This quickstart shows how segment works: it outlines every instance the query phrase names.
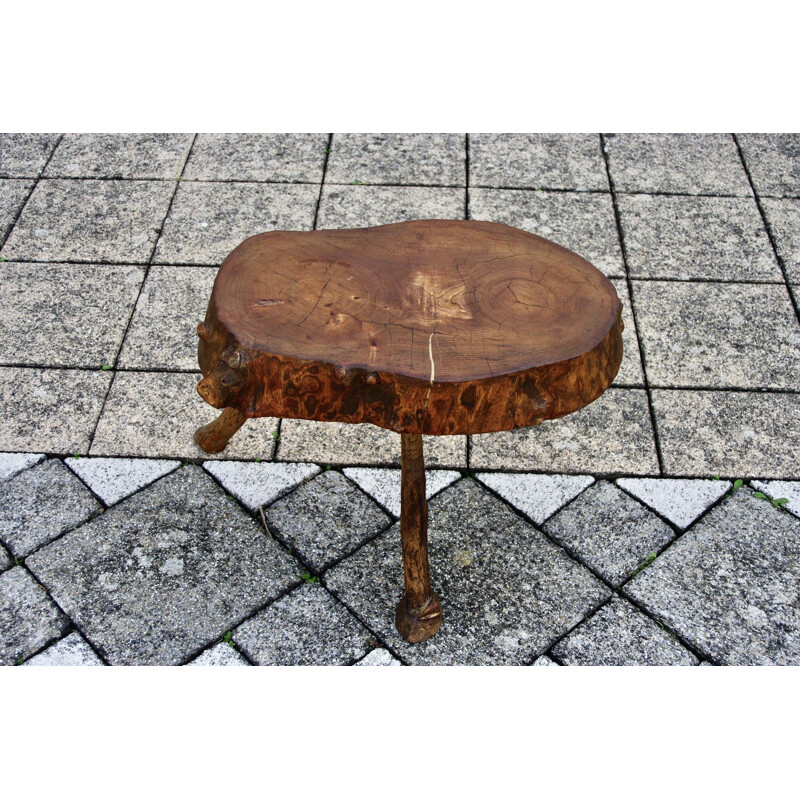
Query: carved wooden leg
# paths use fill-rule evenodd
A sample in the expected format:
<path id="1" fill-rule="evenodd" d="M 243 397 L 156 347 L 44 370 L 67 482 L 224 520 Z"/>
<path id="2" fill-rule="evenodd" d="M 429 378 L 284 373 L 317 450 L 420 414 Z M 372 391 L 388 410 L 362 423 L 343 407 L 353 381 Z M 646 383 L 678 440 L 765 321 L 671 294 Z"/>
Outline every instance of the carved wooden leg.
<path id="1" fill-rule="evenodd" d="M 430 638 L 439 630 L 442 620 L 442 611 L 439 597 L 431 590 L 427 543 L 427 525 L 428 519 L 422 439 L 421 434 L 401 434 L 402 495 L 401 500 L 401 530 L 405 583 L 405 595 L 398 605 L 396 615 L 396 626 L 403 638 L 412 643 L 425 641 Z"/>
<path id="2" fill-rule="evenodd" d="M 208 453 L 218 453 L 223 451 L 231 438 L 243 425 L 246 419 L 238 410 L 231 408 L 225 408 L 216 420 L 197 429 L 194 435 L 194 440 L 201 449 Z"/>

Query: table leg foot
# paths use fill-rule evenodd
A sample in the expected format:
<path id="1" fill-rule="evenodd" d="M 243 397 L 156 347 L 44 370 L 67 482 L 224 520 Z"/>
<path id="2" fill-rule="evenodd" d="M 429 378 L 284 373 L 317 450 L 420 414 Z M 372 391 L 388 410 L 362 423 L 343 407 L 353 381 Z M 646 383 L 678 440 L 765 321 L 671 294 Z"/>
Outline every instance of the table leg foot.
<path id="1" fill-rule="evenodd" d="M 243 425 L 246 419 L 238 410 L 226 407 L 216 420 L 197 429 L 194 435 L 195 442 L 205 453 L 214 454 L 223 451 L 231 438 Z"/>
<path id="2" fill-rule="evenodd" d="M 438 632 L 442 623 L 442 610 L 440 601 L 437 595 L 432 592 L 428 602 L 419 608 L 409 608 L 408 599 L 404 596 L 397 607 L 396 616 L 396 627 L 401 636 L 410 643 L 418 643 L 426 641 Z"/>

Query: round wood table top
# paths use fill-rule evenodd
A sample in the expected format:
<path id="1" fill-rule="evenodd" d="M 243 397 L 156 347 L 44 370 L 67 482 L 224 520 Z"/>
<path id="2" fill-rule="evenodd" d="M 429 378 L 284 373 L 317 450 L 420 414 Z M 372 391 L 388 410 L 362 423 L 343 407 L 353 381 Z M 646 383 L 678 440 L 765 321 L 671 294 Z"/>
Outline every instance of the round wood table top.
<path id="1" fill-rule="evenodd" d="M 488 432 L 529 425 L 574 411 L 597 398 L 613 380 L 621 360 L 621 304 L 611 282 L 581 256 L 538 236 L 494 222 L 422 220 L 370 228 L 266 233 L 247 239 L 227 256 L 217 277 L 206 321 L 200 327 L 201 394 L 216 407 L 236 407 L 246 416 L 276 416 L 372 423 L 401 432 L 443 434 Z"/>

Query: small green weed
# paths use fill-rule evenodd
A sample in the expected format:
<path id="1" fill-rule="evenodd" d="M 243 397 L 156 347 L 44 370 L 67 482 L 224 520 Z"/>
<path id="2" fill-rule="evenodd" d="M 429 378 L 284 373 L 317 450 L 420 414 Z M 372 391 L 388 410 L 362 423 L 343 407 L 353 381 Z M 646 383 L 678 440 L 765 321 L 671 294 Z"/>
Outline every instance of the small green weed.
<path id="1" fill-rule="evenodd" d="M 108 364 L 104 364 L 101 366 L 101 370 L 105 371 L 113 369 L 112 368 L 112 366 Z"/>
<path id="2" fill-rule="evenodd" d="M 274 431 L 272 434 L 273 438 L 277 441 L 281 440 L 280 439 L 280 436 L 278 431 Z"/>
<path id="3" fill-rule="evenodd" d="M 232 632 L 228 630 L 223 637 L 223 641 L 227 644 L 232 647 L 234 647 L 234 644 L 232 638 Z"/>
<path id="4" fill-rule="evenodd" d="M 743 484 L 743 480 L 741 479 L 736 479 L 733 484 L 732 493 L 735 493 Z"/>
<path id="5" fill-rule="evenodd" d="M 307 572 L 303 572 L 300 577 L 306 583 L 311 584 L 318 583 L 320 579 L 316 576 L 312 576 Z"/>
<path id="6" fill-rule="evenodd" d="M 327 466 L 326 464 L 325 470 L 328 471 L 332 469 L 332 467 L 329 463 Z"/>
<path id="7" fill-rule="evenodd" d="M 361 185 L 362 182 L 359 180 L 355 180 L 351 182 L 351 185 Z"/>
<path id="8" fill-rule="evenodd" d="M 771 498 L 759 491 L 755 491 L 752 495 L 756 498 L 766 500 L 770 502 L 776 507 L 780 507 L 787 504 L 790 501 L 786 498 Z"/>
<path id="9" fill-rule="evenodd" d="M 18 666 L 22 665 L 24 659 L 20 658 L 16 660 L 16 665 Z"/>
<path id="10" fill-rule="evenodd" d="M 642 564 L 632 572 L 630 573 L 629 578 L 633 578 L 654 562 L 658 555 L 658 554 L 654 552 L 647 556 L 644 563 Z"/>

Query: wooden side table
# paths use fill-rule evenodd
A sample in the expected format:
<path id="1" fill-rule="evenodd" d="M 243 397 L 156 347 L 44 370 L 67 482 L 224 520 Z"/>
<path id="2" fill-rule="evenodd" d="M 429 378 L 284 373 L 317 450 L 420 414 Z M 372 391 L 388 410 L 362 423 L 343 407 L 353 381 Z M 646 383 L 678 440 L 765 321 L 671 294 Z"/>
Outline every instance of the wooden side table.
<path id="1" fill-rule="evenodd" d="M 396 626 L 406 641 L 421 642 L 435 634 L 443 621 L 440 600 L 431 589 L 427 547 L 427 510 L 422 435 L 486 433 L 533 425 L 571 413 L 596 399 L 611 383 L 622 361 L 621 304 L 611 283 L 585 259 L 553 242 L 510 227 L 488 222 L 425 220 L 360 229 L 264 233 L 247 239 L 227 256 L 218 274 L 204 323 L 199 324 L 200 395 L 223 414 L 194 434 L 198 445 L 208 453 L 220 452 L 247 418 L 267 416 L 373 424 L 401 433 L 402 465 L 401 532 L 406 591 L 397 608 Z"/>

